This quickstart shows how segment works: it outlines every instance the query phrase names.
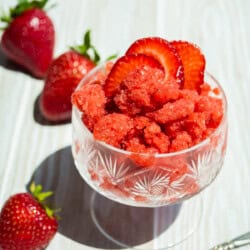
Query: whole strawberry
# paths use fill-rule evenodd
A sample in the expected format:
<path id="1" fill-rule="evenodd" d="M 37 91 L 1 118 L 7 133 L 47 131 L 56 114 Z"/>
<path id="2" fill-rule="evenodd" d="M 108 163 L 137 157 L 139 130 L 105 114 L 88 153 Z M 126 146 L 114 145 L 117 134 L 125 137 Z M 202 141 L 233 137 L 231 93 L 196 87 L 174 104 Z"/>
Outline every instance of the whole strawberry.
<path id="1" fill-rule="evenodd" d="M 53 215 L 53 211 L 43 204 L 45 204 L 45 199 L 53 193 L 51 192 L 42 192 L 42 185 L 37 185 L 36 187 L 34 183 L 31 186 L 31 193 L 19 193 L 12 196 L 7 200 L 1 211 L 0 218 L 0 250 L 35 250 L 42 249 L 47 246 L 56 233 L 58 226 L 57 221 Z"/>
<path id="2" fill-rule="evenodd" d="M 48 72 L 43 91 L 42 92 L 39 101 L 40 110 L 43 116 L 49 121 L 59 122 L 61 121 L 70 119 L 71 115 L 72 106 L 71 101 L 71 95 L 83 77 L 92 69 L 93 69 L 100 60 L 100 57 L 93 45 L 91 43 L 90 34 L 89 30 L 84 34 L 83 44 L 75 47 L 71 47 L 71 50 L 64 53 L 54 60 L 50 66 Z"/>
<path id="3" fill-rule="evenodd" d="M 55 37 L 54 25 L 43 9 L 48 1 L 49 0 L 19 0 L 19 3 L 13 8 L 11 8 L 8 15 L 1 17 L 1 21 L 7 23 L 7 25 L 2 36 L 1 43 L 2 51 L 12 60 L 26 69 L 36 77 L 41 78 L 45 77 L 48 67 L 52 60 L 54 47 Z"/>

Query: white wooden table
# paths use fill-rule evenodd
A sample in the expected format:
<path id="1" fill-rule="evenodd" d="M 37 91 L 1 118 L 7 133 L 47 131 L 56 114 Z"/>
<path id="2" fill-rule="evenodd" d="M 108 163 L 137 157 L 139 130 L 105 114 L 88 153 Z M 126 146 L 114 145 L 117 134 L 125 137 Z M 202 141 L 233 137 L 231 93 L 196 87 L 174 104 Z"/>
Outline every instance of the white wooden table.
<path id="1" fill-rule="evenodd" d="M 49 13 L 54 22 L 56 30 L 56 43 L 55 56 L 65 51 L 69 45 L 80 42 L 85 31 L 90 28 L 92 32 L 94 43 L 104 58 L 115 52 L 123 53 L 130 44 L 139 37 L 152 36 L 161 36 L 171 40 L 176 39 L 189 40 L 199 45 L 206 56 L 208 70 L 220 81 L 226 92 L 229 104 L 229 136 L 227 156 L 222 170 L 215 182 L 202 194 L 204 201 L 204 214 L 198 230 L 194 235 L 182 244 L 172 249 L 181 250 L 206 250 L 216 244 L 250 230 L 250 96 L 250 1 L 246 0 L 235 1 L 231 0 L 117 0 L 62 0 Z M 1 54 L 0 59 L 0 208 L 9 196 L 14 193 L 24 191 L 32 176 L 46 186 L 60 192 L 60 198 L 54 201 L 62 205 L 64 210 L 59 231 L 49 246 L 47 250 L 57 250 L 103 249 L 102 244 L 105 240 L 92 226 L 88 216 L 82 214 L 82 203 L 88 199 L 90 190 L 79 178 L 74 168 L 70 150 L 71 136 L 71 127 L 69 123 L 55 126 L 44 124 L 40 119 L 37 113 L 36 100 L 43 87 L 43 81 L 35 79 L 21 71 Z M 1 0 L 0 6 L 6 8 L 15 4 L 15 0 Z M 249 245 L 241 249 L 250 249 Z"/>

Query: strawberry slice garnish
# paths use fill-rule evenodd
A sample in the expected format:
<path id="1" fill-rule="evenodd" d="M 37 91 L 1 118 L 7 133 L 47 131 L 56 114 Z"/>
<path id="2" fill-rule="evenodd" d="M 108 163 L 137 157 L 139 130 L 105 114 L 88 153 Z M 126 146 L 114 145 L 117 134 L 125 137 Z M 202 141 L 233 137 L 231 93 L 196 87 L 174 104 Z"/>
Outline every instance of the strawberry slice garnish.
<path id="1" fill-rule="evenodd" d="M 105 82 L 104 89 L 106 96 L 109 97 L 113 96 L 119 88 L 119 87 L 122 82 L 128 75 L 130 73 L 134 71 L 139 68 L 146 67 L 148 67 L 162 69 L 162 67 L 159 62 L 152 57 L 146 55 L 140 54 L 136 55 L 127 55 L 120 58 L 114 65 L 107 78 Z"/>
<path id="2" fill-rule="evenodd" d="M 200 85 L 203 84 L 204 80 L 205 60 L 205 58 L 200 49 L 195 45 L 186 41 L 174 41 L 170 43 L 176 50 L 178 53 L 182 61 L 184 69 L 184 83 L 183 88 L 186 89 L 191 89 L 198 90 L 200 89 Z"/>
<path id="3" fill-rule="evenodd" d="M 183 66 L 179 56 L 176 52 L 175 50 L 167 40 L 157 37 L 150 37 L 146 38 L 143 38 L 136 41 L 130 46 L 126 53 L 126 55 L 137 54 L 142 54 L 150 56 L 155 58 L 162 66 L 165 72 L 165 81 L 171 81 L 175 80 L 181 84 L 182 84 L 183 80 Z"/>

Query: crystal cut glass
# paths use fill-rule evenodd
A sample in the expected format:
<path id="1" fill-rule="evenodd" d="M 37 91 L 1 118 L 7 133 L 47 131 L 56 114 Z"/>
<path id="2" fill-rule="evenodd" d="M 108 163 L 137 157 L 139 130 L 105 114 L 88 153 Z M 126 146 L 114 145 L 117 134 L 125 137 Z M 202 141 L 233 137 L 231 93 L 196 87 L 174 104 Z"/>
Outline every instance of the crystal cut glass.
<path id="1" fill-rule="evenodd" d="M 140 207 L 154 207 L 174 204 L 189 198 L 197 194 L 209 185 L 215 178 L 219 172 L 223 164 L 227 142 L 227 105 L 225 96 L 223 91 L 219 84 L 213 76 L 205 72 L 205 81 L 212 87 L 216 87 L 220 89 L 220 97 L 222 98 L 224 106 L 224 116 L 219 126 L 207 139 L 196 145 L 188 149 L 177 152 L 164 154 L 140 154 L 126 151 L 119 149 L 100 141 L 95 140 L 88 128 L 83 124 L 82 119 L 83 115 L 74 105 L 72 115 L 73 139 L 72 150 L 76 166 L 83 179 L 94 189 L 99 193 L 108 198 L 123 204 Z M 79 85 L 82 86 L 92 79 L 99 72 L 105 72 L 105 67 L 99 66 L 86 76 Z M 147 163 L 146 167 L 144 163 Z"/>

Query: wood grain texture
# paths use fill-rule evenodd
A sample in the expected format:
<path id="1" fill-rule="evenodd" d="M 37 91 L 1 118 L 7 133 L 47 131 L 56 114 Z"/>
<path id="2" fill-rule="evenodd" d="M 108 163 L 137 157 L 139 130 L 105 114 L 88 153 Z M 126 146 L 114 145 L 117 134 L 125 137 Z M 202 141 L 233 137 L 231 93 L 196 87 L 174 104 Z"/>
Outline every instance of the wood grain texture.
<path id="1" fill-rule="evenodd" d="M 55 56 L 67 50 L 67 46 L 81 41 L 84 31 L 88 28 L 92 29 L 93 41 L 104 58 L 115 52 L 122 54 L 135 39 L 146 36 L 161 36 L 170 40 L 179 39 L 192 41 L 200 46 L 206 56 L 207 64 L 207 70 L 219 80 L 225 91 L 228 98 L 229 136 L 226 160 L 221 172 L 215 181 L 202 195 L 204 202 L 204 214 L 198 230 L 194 235 L 182 244 L 172 249 L 177 250 L 205 250 L 220 242 L 231 239 L 240 234 L 250 230 L 250 132 L 250 100 L 249 96 L 250 76 L 250 14 L 250 1 L 246 0 L 234 1 L 230 0 L 104 0 L 62 0 L 49 13 L 55 24 L 56 32 L 56 45 Z M 81 208 L 81 197 L 88 199 L 90 191 L 86 185 L 78 182 L 79 177 L 73 169 L 73 161 L 70 155 L 71 131 L 71 124 L 64 124 L 56 126 L 45 125 L 38 121 L 34 115 L 36 101 L 43 87 L 43 81 L 33 78 L 8 61 L 2 53 L 0 55 L 0 207 L 11 194 L 25 190 L 32 176 L 44 182 L 46 186 L 62 192 L 60 198 L 55 203 L 66 201 L 73 206 L 76 202 Z M 92 240 L 104 241 L 94 227 L 86 228 L 84 220 L 89 221 L 89 216 L 80 218 L 75 209 L 71 218 L 67 210 L 67 219 L 63 224 L 67 229 L 60 228 L 60 232 L 56 236 L 47 249 L 54 250 L 103 249 Z M 14 4 L 14 0 L 1 0 L 0 5 L 5 8 Z M 71 190 L 72 197 L 67 197 L 66 186 Z M 80 233 L 76 224 L 80 224 L 83 231 Z M 191 224 L 193 213 L 188 219 Z"/>

